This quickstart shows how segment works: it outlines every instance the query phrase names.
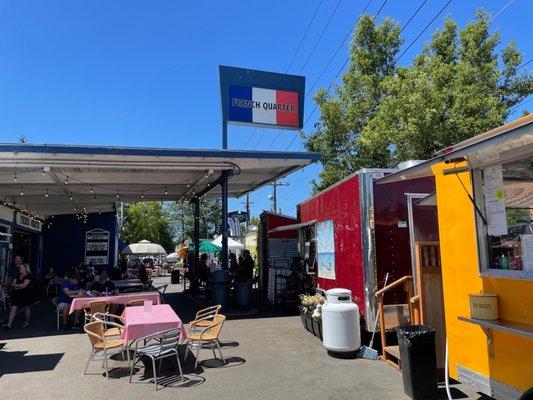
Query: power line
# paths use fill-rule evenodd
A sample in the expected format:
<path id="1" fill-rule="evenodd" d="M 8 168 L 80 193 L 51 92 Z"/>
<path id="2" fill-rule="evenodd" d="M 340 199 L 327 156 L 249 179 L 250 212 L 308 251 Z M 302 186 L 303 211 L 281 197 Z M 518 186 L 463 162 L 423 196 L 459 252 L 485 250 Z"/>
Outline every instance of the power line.
<path id="1" fill-rule="evenodd" d="M 427 2 L 427 0 L 423 0 L 422 2 L 410 17 L 401 29 L 400 33 L 409 25 L 422 8 Z M 326 90 L 328 93 L 333 85 L 333 83 L 350 60 L 350 56 L 349 55 L 345 61 L 337 72 L 332 81 Z M 304 122 L 304 126 L 305 126 L 313 114 L 314 114 L 318 107 L 318 104 L 315 104 L 310 114 L 309 114 Z M 286 146 L 285 150 L 288 150 L 294 141 L 296 140 L 297 136 L 294 136 L 290 143 Z M 387 2 L 385 1 L 380 8 L 380 9 L 376 15 L 377 16 L 385 4 Z M 361 14 L 365 12 L 366 9 L 370 3 L 370 0 L 363 10 Z M 317 82 L 316 80 L 312 87 L 313 89 Z M 452 0 L 450 0 L 445 7 L 449 4 Z M 356 25 L 360 18 L 359 17 L 356 23 Z M 442 12 L 442 9 L 437 16 Z M 349 34 L 352 31 L 350 30 Z"/>
<path id="2" fill-rule="evenodd" d="M 323 1 L 324 0 L 320 0 L 311 19 L 308 24 L 303 36 L 302 37 L 289 64 L 285 71 L 286 72 L 288 72 L 293 63 L 298 52 L 305 39 L 310 28 L 314 20 Z"/>
<path id="3" fill-rule="evenodd" d="M 441 14 L 448 6 L 453 0 L 448 0 L 447 2 L 431 20 L 417 36 L 409 45 L 400 55 L 395 61 L 396 64 L 403 56 L 412 46 L 425 32 L 431 25 Z"/>
<path id="4" fill-rule="evenodd" d="M 506 9 L 516 0 L 510 0 L 507 4 L 494 15 L 490 20 L 490 22 L 491 22 Z"/>
<path id="5" fill-rule="evenodd" d="M 288 65 L 285 71 L 286 74 L 292 65 L 302 45 L 317 14 L 323 1 L 324 0 L 320 0 L 311 18 L 301 39 Z M 249 137 L 244 146 L 244 149 L 248 145 L 252 138 L 255 134 L 259 128 L 255 128 L 251 135 Z M 260 139 L 254 148 L 258 145 L 264 135 L 265 131 Z"/>
<path id="6" fill-rule="evenodd" d="M 313 54 L 317 47 L 320 41 L 328 27 L 336 13 L 339 7 L 343 0 L 339 0 L 335 8 L 329 18 L 321 33 L 318 38 L 313 47 L 306 60 L 302 66 L 299 71 L 300 75 L 308 63 Z"/>
<path id="7" fill-rule="evenodd" d="M 373 0 L 369 0 L 361 12 L 355 23 L 351 25 L 349 30 L 335 51 L 329 59 L 327 63 L 319 75 L 315 80 L 312 86 L 307 92 L 305 96 L 306 98 L 310 95 L 317 84 L 322 77 L 329 66 L 353 31 L 355 27 L 359 21 L 361 17 L 365 12 Z M 268 147 L 269 150 L 277 140 L 281 133 L 281 129 L 277 135 Z M 384 0 L 376 16 L 379 14 L 388 0 Z M 297 136 L 294 136 L 289 145 L 286 149 L 293 143 Z M 304 124 L 305 127 L 305 121 Z"/>

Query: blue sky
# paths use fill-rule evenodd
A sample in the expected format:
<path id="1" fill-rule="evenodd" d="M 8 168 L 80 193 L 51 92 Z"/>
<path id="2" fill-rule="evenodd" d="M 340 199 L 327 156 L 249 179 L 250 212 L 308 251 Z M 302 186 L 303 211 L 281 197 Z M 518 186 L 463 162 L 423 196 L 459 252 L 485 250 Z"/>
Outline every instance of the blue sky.
<path id="1" fill-rule="evenodd" d="M 150 1 L 0 0 L 0 142 L 14 142 L 23 134 L 30 142 L 199 148 L 217 148 L 221 146 L 218 64 L 282 72 L 286 69 L 318 4 L 318 0 L 279 1 Z M 493 21 L 494 28 L 500 29 L 504 43 L 516 39 L 527 60 L 533 57 L 533 46 L 529 29 L 533 6 L 530 0 L 453 1 L 399 62 L 407 65 L 447 15 L 456 18 L 463 27 L 479 6 L 495 14 L 507 6 Z M 341 0 L 340 5 L 302 73 L 307 79 L 307 88 L 313 84 L 368 0 Z M 278 135 L 277 131 L 230 126 L 229 131 L 229 148 L 284 150 L 300 150 L 301 144 L 294 131 L 285 131 Z M 279 204 L 283 213 L 294 214 L 296 204 L 308 196 L 310 189 L 309 180 L 315 177 L 321 167 L 314 165 L 284 180 L 290 186 L 278 188 Z M 323 0 L 313 23 L 289 71 L 298 74 L 340 0 Z M 416 37 L 447 0 L 428 0 L 403 33 L 406 46 Z M 388 0 L 377 20 L 389 15 L 404 24 L 422 1 Z M 327 86 L 348 56 L 347 42 L 318 82 L 317 88 Z M 270 207 L 268 195 L 272 189 L 263 188 L 251 195 L 254 214 Z M 372 0 L 367 12 L 376 13 L 384 0 Z M 314 113 L 305 128 L 310 130 L 319 113 Z M 306 99 L 306 116 L 313 108 L 312 99 Z M 242 199 L 232 201 L 230 209 L 238 208 Z M 515 111 L 532 107 L 529 100 Z"/>

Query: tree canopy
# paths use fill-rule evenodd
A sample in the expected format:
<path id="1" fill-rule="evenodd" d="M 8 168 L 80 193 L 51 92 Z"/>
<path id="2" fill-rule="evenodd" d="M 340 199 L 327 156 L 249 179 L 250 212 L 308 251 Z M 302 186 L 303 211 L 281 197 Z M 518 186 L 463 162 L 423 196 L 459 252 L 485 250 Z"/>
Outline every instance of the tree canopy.
<path id="1" fill-rule="evenodd" d="M 168 216 L 163 207 L 162 203 L 156 202 L 142 202 L 144 203 L 125 204 L 124 211 L 124 216 L 123 237 L 126 242 L 131 243 L 135 243 L 145 239 L 153 243 L 157 243 L 164 247 L 167 252 L 174 252 L 174 244 L 170 229 Z"/>
<path id="2" fill-rule="evenodd" d="M 429 159 L 435 151 L 503 124 L 509 115 L 511 108 L 533 92 L 533 77 L 529 73 L 521 71 L 522 55 L 515 42 L 511 42 L 497 53 L 502 38 L 498 32 L 490 32 L 490 16 L 481 10 L 461 31 L 454 20 L 447 18 L 442 29 L 437 30 L 410 66 L 397 66 L 397 59 L 402 42 L 399 24 L 390 18 L 377 25 L 371 15 L 362 16 L 355 29 L 350 50 L 350 66 L 332 94 L 322 88 L 314 96 L 322 114 L 312 133 L 304 133 L 305 146 L 308 150 L 321 152 L 323 167 L 319 182 L 314 182 L 315 190 L 323 189 L 362 167 L 391 167 L 407 159 Z"/>
<path id="3" fill-rule="evenodd" d="M 187 202 L 179 203 L 166 203 L 165 208 L 169 216 L 170 224 L 170 228 L 175 239 L 179 240 L 193 237 L 194 223 L 193 205 Z M 219 199 L 215 200 L 208 200 L 202 199 L 200 202 L 200 237 L 206 239 L 210 239 L 216 234 L 220 233 L 221 221 L 221 202 Z"/>

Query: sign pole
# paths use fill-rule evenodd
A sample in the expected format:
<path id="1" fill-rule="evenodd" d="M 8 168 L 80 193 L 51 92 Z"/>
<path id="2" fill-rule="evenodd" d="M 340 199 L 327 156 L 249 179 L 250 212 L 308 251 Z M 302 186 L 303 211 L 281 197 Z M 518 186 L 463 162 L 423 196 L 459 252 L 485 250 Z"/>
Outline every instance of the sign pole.
<path id="1" fill-rule="evenodd" d="M 222 124 L 222 147 L 223 149 L 227 149 L 227 122 L 223 121 Z"/>

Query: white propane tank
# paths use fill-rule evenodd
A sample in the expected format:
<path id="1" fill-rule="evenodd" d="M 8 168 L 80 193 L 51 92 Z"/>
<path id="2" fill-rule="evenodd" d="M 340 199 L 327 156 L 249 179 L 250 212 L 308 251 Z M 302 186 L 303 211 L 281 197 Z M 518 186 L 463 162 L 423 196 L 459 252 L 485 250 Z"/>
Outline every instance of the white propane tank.
<path id="1" fill-rule="evenodd" d="M 361 347 L 360 328 L 360 319 L 359 310 L 357 304 L 352 302 L 351 291 L 347 289 L 337 288 L 326 291 L 326 301 L 322 307 L 323 341 L 324 346 L 328 351 L 343 353 L 356 351 Z"/>

